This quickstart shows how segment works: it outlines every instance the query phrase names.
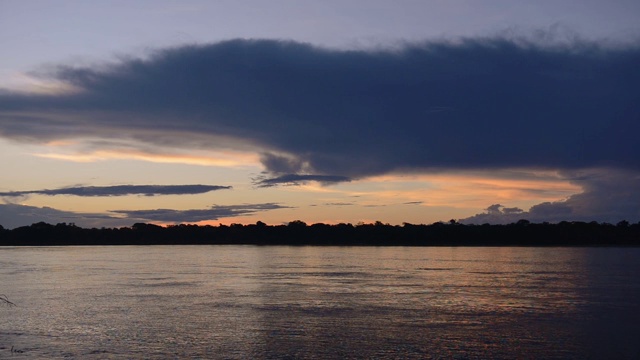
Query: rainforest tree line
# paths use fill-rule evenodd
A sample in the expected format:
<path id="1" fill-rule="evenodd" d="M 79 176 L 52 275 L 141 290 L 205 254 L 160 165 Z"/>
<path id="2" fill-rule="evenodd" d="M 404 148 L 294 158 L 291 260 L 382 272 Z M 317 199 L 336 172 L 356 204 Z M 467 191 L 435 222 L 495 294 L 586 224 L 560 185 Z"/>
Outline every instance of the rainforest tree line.
<path id="1" fill-rule="evenodd" d="M 74 245 L 175 245 L 200 244 L 221 245 L 225 244 L 246 245 L 335 245 L 358 246 L 640 246 L 640 223 L 632 224 L 624 220 L 616 224 L 589 222 L 532 223 L 526 220 L 506 225 L 464 225 L 452 220 L 446 223 L 389 225 L 381 222 L 352 224 L 343 223 L 332 225 L 320 223 L 309 225 L 302 221 L 297 220 L 281 225 L 267 225 L 261 221 L 248 225 L 237 224 L 213 226 L 181 225 L 161 226 L 143 223 L 136 223 L 130 227 L 112 228 L 82 228 L 73 224 L 61 223 L 54 225 L 42 222 L 9 230 L 0 226 L 0 246 L 51 246 Z"/>

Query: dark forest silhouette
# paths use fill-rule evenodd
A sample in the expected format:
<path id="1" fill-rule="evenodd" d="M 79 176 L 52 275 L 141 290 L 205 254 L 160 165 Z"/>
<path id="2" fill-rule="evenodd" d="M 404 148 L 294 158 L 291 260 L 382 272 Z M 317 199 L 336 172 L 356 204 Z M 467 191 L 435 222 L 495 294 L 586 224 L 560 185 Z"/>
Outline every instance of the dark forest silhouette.
<path id="1" fill-rule="evenodd" d="M 71 245 L 183 245 L 187 244 L 284 245 L 333 245 L 356 246 L 640 246 L 640 223 L 632 224 L 624 220 L 615 225 L 607 223 L 589 222 L 532 223 L 524 219 L 508 225 L 464 225 L 452 220 L 447 223 L 439 222 L 429 225 L 418 225 L 406 223 L 402 225 L 391 225 L 380 222 L 370 223 L 328 225 L 320 223 L 309 225 L 297 219 L 285 225 L 271 226 L 259 221 L 255 224 L 247 225 L 237 224 L 213 226 L 175 225 L 164 227 L 152 224 L 137 223 L 130 227 L 91 229 L 79 227 L 73 224 L 61 223 L 53 225 L 42 222 L 9 230 L 0 226 L 0 246 L 48 246 Z"/>

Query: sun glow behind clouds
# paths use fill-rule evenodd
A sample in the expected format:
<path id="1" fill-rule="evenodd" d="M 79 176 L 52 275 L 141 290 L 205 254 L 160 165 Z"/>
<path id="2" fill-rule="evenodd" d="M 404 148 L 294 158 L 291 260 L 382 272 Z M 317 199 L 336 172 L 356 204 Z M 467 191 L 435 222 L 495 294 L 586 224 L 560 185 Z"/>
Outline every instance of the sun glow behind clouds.
<path id="1" fill-rule="evenodd" d="M 466 208 L 481 206 L 489 199 L 508 203 L 512 202 L 526 207 L 542 201 L 558 201 L 581 191 L 580 187 L 559 176 L 556 172 L 548 171 L 528 172 L 524 171 L 482 172 L 460 172 L 413 175 L 389 175 L 372 177 L 329 187 L 325 187 L 315 183 L 306 184 L 296 190 L 302 192 L 315 192 L 329 195 L 333 194 L 338 198 L 346 196 L 354 197 L 361 202 L 366 200 L 371 205 L 412 202 L 420 202 L 425 206 L 445 206 Z"/>
<path id="2" fill-rule="evenodd" d="M 554 171 L 532 170 L 533 171 L 515 169 L 507 171 L 476 172 L 449 172 L 434 174 L 406 175 L 388 175 L 368 178 L 327 186 L 323 186 L 316 182 L 309 182 L 299 186 L 281 186 L 277 188 L 259 189 L 255 193 L 277 192 L 278 200 L 296 207 L 261 214 L 244 222 L 249 223 L 261 220 L 271 224 L 280 224 L 284 219 L 291 220 L 299 219 L 309 223 L 318 222 L 332 223 L 349 222 L 370 222 L 378 220 L 396 225 L 404 222 L 417 223 L 429 223 L 464 218 L 466 214 L 480 208 L 486 208 L 488 203 L 504 203 L 511 207 L 518 207 L 525 209 L 545 201 L 559 201 L 582 191 L 581 187 L 571 183 Z M 242 223 L 238 217 L 231 219 L 222 219 L 221 223 Z"/>
<path id="3" fill-rule="evenodd" d="M 19 72 L 8 75 L 6 80 L 0 89 L 5 89 L 11 92 L 30 94 L 57 95 L 77 93 L 82 90 L 66 82 L 55 79 L 33 76 Z"/>
<path id="4" fill-rule="evenodd" d="M 91 162 L 111 160 L 139 160 L 160 163 L 226 167 L 238 168 L 241 167 L 259 167 L 259 156 L 255 154 L 233 151 L 220 151 L 181 153 L 151 153 L 142 151 L 130 150 L 97 150 L 87 153 L 79 153 L 75 152 L 65 153 L 60 152 L 44 153 L 33 153 L 34 156 L 51 159 L 78 162 Z"/>
<path id="5" fill-rule="evenodd" d="M 397 174 L 365 178 L 326 186 L 313 181 L 296 186 L 281 186 L 263 189 L 252 187 L 248 182 L 252 172 L 261 171 L 259 156 L 252 152 L 206 151 L 159 153 L 155 147 L 148 152 L 125 146 L 82 152 L 86 145 L 76 141 L 61 140 L 29 148 L 29 153 L 40 155 L 30 158 L 40 164 L 32 169 L 35 179 L 46 177 L 43 169 L 55 169 L 83 166 L 92 169 L 84 176 L 99 176 L 94 180 L 80 180 L 92 185 L 107 185 L 122 184 L 99 172 L 108 169 L 109 174 L 126 173 L 130 184 L 158 183 L 159 179 L 166 179 L 168 183 L 179 184 L 187 179 L 191 182 L 233 185 L 234 190 L 195 196 L 176 196 L 107 198 L 76 199 L 68 196 L 54 197 L 32 196 L 25 200 L 25 206 L 50 206 L 56 209 L 113 215 L 107 211 L 117 209 L 202 209 L 213 204 L 259 203 L 275 202 L 291 206 L 287 208 L 200 222 L 206 224 L 254 223 L 259 220 L 272 224 L 279 224 L 298 219 L 310 223 L 371 222 L 379 220 L 390 224 L 415 223 L 429 223 L 464 218 L 494 203 L 526 210 L 540 202 L 562 200 L 582 189 L 554 171 L 519 169 L 496 171 L 454 171 L 426 174 Z M 4 190 L 17 190 L 52 186 L 43 184 L 30 186 L 22 183 L 10 186 Z M 235 173 L 233 183 L 226 174 L 223 178 L 217 169 Z M 61 181 L 57 186 L 73 186 L 75 179 Z M 62 161 L 59 155 L 70 156 Z M 123 226 L 132 225 L 124 221 Z M 23 162 L 32 161 L 27 157 Z"/>

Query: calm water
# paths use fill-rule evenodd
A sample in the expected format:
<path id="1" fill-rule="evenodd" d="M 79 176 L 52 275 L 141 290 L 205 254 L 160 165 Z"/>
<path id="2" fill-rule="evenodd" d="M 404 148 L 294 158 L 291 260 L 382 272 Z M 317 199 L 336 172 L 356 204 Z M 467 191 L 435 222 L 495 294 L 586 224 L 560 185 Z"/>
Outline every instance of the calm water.
<path id="1" fill-rule="evenodd" d="M 458 358 L 640 358 L 640 249 L 544 248 L 420 248 L 193 246 L 0 248 L 0 291 L 19 306 L 0 308 L 0 358 L 20 359 L 189 358 L 274 358 Z"/>

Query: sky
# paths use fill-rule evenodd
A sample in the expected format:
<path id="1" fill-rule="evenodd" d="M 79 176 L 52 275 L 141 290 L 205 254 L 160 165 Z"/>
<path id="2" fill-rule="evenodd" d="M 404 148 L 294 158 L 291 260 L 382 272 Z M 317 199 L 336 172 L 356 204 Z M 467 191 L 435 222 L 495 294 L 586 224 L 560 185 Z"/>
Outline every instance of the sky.
<path id="1" fill-rule="evenodd" d="M 426 224 L 454 219 L 464 223 L 511 223 L 523 218 L 535 222 L 581 221 L 640 222 L 640 70 L 640 1 L 557 0 L 553 1 L 484 0 L 366 1 L 0 1 L 0 226 L 13 228 L 43 221 L 54 224 L 64 222 L 86 227 L 121 227 L 143 222 L 165 225 L 182 223 L 219 224 L 263 222 L 276 225 L 295 220 L 330 223 L 374 222 Z"/>

